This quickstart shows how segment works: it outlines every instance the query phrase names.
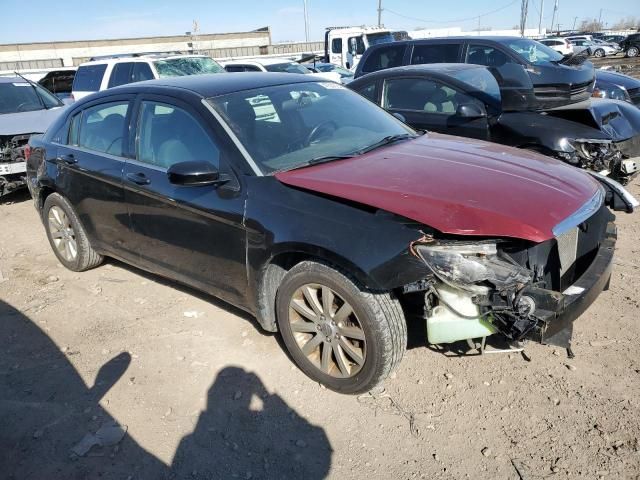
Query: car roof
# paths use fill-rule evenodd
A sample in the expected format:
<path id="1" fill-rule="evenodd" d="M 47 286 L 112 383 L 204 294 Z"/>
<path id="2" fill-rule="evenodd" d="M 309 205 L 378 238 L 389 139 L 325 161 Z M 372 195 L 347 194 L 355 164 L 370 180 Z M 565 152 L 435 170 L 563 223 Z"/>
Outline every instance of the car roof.
<path id="1" fill-rule="evenodd" d="M 89 61 L 82 63 L 79 67 L 92 65 L 107 64 L 126 62 L 146 62 L 156 60 L 162 60 L 178 58 L 206 58 L 206 55 L 190 54 L 170 54 L 150 53 L 148 54 L 136 54 L 117 56 L 110 57 L 106 56 L 101 58 L 99 57 Z"/>
<path id="2" fill-rule="evenodd" d="M 360 81 L 360 79 L 372 78 L 375 76 L 383 76 L 387 74 L 395 74 L 399 73 L 404 74 L 417 74 L 426 73 L 438 75 L 446 75 L 461 71 L 479 69 L 487 70 L 487 67 L 482 65 L 458 63 L 434 63 L 432 64 L 417 64 L 384 69 L 369 73 L 358 78 L 356 81 Z"/>
<path id="3" fill-rule="evenodd" d="M 273 86 L 299 83 L 318 82 L 323 81 L 317 77 L 302 74 L 262 72 L 237 72 L 235 73 L 225 73 L 192 75 L 176 77 L 170 77 L 128 84 L 103 91 L 91 98 L 98 98 L 97 95 L 134 92 L 138 93 L 147 89 L 163 88 L 168 89 L 178 89 L 190 91 L 203 98 L 213 97 L 241 91 Z"/>
<path id="4" fill-rule="evenodd" d="M 383 43 L 372 46 L 371 48 L 377 48 L 385 46 L 402 45 L 407 45 L 423 43 L 449 41 L 486 41 L 499 43 L 503 43 L 507 41 L 518 40 L 523 40 L 523 37 L 509 36 L 449 36 L 445 37 L 437 37 L 417 39 L 398 41 L 390 43 Z M 526 40 L 530 40 L 525 38 L 524 38 Z"/>
<path id="5" fill-rule="evenodd" d="M 296 63 L 289 58 L 269 58 L 259 59 L 254 58 L 250 59 L 234 59 L 221 62 L 222 64 L 227 65 L 242 64 L 242 65 L 246 64 L 269 65 L 281 64 Z"/>

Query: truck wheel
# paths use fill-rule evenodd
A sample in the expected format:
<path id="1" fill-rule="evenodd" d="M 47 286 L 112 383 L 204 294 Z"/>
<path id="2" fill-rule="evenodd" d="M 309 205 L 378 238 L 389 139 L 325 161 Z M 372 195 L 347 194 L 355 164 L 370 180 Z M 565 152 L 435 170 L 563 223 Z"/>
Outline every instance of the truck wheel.
<path id="1" fill-rule="evenodd" d="M 58 260 L 69 270 L 79 272 L 91 269 L 102 263 L 103 257 L 92 248 L 84 230 L 73 208 L 66 198 L 56 193 L 52 193 L 45 199 L 43 210 L 43 216 L 45 228 L 49 242 Z"/>
<path id="2" fill-rule="evenodd" d="M 594 56 L 598 58 L 606 57 L 605 56 L 605 51 L 602 49 L 598 49 L 594 52 Z"/>
<path id="3" fill-rule="evenodd" d="M 628 57 L 634 57 L 638 56 L 639 52 L 639 51 L 638 47 L 631 47 L 627 50 L 626 55 Z"/>
<path id="4" fill-rule="evenodd" d="M 397 299 L 389 292 L 371 292 L 361 287 L 354 279 L 324 263 L 305 261 L 293 267 L 285 276 L 276 294 L 276 310 L 278 326 L 287 349 L 296 364 L 307 376 L 333 390 L 342 393 L 354 394 L 367 392 L 387 377 L 402 359 L 406 346 L 406 323 L 402 309 Z"/>

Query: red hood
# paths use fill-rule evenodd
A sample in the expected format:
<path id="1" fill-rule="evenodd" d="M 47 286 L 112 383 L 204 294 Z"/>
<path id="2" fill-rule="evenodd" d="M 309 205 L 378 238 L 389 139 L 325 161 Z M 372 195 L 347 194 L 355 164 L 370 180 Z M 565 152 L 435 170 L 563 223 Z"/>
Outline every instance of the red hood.
<path id="1" fill-rule="evenodd" d="M 577 210 L 593 196 L 599 187 L 596 180 L 576 168 L 538 154 L 490 143 L 438 134 L 428 134 L 414 140 L 403 142 L 353 158 L 276 174 L 276 178 L 285 184 L 350 200 L 385 210 L 418 221 L 447 234 L 510 237 L 540 242 L 553 238 L 552 228 Z"/>

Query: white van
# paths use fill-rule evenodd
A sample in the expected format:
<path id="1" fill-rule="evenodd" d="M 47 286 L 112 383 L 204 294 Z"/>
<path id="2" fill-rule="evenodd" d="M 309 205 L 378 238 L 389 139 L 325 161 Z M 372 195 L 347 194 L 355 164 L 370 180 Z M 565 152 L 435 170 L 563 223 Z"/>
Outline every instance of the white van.
<path id="1" fill-rule="evenodd" d="M 210 57 L 202 55 L 193 55 L 170 53 L 154 53 L 152 54 L 130 54 L 96 58 L 79 66 L 74 78 L 72 90 L 72 98 L 78 100 L 92 93 L 117 86 L 140 81 L 168 77 L 200 74 L 223 73 L 224 69 Z"/>
<path id="2" fill-rule="evenodd" d="M 362 27 L 330 27 L 326 29 L 325 36 L 325 62 L 335 64 L 354 71 L 357 64 L 364 53 L 370 46 L 385 43 L 389 43 L 394 41 L 394 37 L 391 31 L 384 28 L 360 26 Z"/>

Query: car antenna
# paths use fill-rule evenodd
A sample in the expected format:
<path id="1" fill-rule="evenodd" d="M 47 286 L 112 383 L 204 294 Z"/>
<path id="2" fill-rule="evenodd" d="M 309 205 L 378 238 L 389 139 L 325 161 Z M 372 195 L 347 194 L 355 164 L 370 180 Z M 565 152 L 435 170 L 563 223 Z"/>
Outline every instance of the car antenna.
<path id="1" fill-rule="evenodd" d="M 46 110 L 50 109 L 46 106 L 46 104 L 34 82 L 28 79 L 16 71 L 14 71 L 15 74 L 24 80 L 32 87 L 44 109 Z"/>

